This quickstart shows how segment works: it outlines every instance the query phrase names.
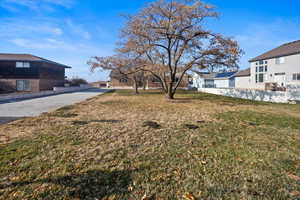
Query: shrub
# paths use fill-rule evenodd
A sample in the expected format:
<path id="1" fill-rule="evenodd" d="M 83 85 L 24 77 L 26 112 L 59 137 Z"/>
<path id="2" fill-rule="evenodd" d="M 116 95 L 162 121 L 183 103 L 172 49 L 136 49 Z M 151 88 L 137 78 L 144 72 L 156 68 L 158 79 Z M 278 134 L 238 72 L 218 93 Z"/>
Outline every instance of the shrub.
<path id="1" fill-rule="evenodd" d="M 70 80 L 68 80 L 68 82 L 70 85 L 71 86 L 80 86 L 82 84 L 88 84 L 88 83 L 85 79 L 81 78 L 73 78 Z"/>

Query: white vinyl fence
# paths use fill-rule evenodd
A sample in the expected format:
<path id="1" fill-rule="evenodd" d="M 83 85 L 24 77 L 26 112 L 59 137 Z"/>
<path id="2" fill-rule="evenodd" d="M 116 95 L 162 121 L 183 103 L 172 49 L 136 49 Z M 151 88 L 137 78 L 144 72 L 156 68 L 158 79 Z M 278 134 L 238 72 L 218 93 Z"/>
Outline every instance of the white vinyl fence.
<path id="1" fill-rule="evenodd" d="M 299 103 L 300 101 L 300 86 L 298 85 L 291 85 L 287 87 L 287 91 L 284 92 L 280 91 L 266 91 L 262 90 L 246 89 L 232 89 L 228 88 L 224 89 L 218 88 L 199 88 L 198 91 L 208 93 L 238 98 L 260 101 L 279 103 Z"/>

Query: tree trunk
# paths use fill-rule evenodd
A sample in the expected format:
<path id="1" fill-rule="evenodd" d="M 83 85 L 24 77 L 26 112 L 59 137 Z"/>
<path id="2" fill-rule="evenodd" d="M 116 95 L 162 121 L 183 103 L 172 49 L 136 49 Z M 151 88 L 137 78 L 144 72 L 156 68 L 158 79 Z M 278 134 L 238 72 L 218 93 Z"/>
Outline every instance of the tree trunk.
<path id="1" fill-rule="evenodd" d="M 146 90 L 148 81 L 145 77 L 143 80 L 143 90 Z"/>
<path id="2" fill-rule="evenodd" d="M 136 79 L 134 77 L 133 82 L 134 82 L 134 86 L 135 94 L 139 94 L 138 88 L 138 84 Z"/>
<path id="3" fill-rule="evenodd" d="M 173 90 L 173 84 L 171 83 L 169 83 L 168 91 L 166 95 L 166 98 L 169 99 L 174 99 L 175 92 Z"/>

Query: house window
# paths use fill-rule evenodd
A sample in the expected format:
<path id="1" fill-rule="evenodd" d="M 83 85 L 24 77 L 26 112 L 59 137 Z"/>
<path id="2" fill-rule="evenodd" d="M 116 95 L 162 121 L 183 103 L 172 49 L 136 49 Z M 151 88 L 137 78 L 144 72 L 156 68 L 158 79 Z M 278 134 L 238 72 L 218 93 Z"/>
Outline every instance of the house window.
<path id="1" fill-rule="evenodd" d="M 258 82 L 263 83 L 264 81 L 264 74 L 258 74 Z"/>
<path id="2" fill-rule="evenodd" d="M 17 80 L 16 83 L 16 87 L 17 91 L 30 91 L 30 85 L 29 80 Z"/>
<path id="3" fill-rule="evenodd" d="M 264 67 L 262 66 L 259 67 L 259 72 L 264 72 Z"/>
<path id="4" fill-rule="evenodd" d="M 280 58 L 276 58 L 275 63 L 278 64 L 284 64 L 285 62 L 285 57 L 278 57 Z"/>
<path id="5" fill-rule="evenodd" d="M 293 74 L 293 80 L 296 81 L 300 81 L 300 74 Z"/>
<path id="6" fill-rule="evenodd" d="M 258 67 L 256 67 L 256 72 L 258 72 Z"/>
<path id="7" fill-rule="evenodd" d="M 262 65 L 264 64 L 264 61 L 259 61 L 259 64 Z"/>
<path id="8" fill-rule="evenodd" d="M 16 68 L 30 68 L 30 63 L 28 62 L 16 62 Z"/>
<path id="9" fill-rule="evenodd" d="M 255 82 L 258 83 L 258 74 L 256 74 L 255 78 Z"/>
<path id="10" fill-rule="evenodd" d="M 268 66 L 265 66 L 265 72 L 269 71 L 268 70 Z"/>
<path id="11" fill-rule="evenodd" d="M 128 79 L 127 78 L 123 78 L 118 81 L 121 83 L 127 83 L 128 81 Z"/>
<path id="12" fill-rule="evenodd" d="M 265 64 L 268 64 L 268 61 L 265 61 Z"/>

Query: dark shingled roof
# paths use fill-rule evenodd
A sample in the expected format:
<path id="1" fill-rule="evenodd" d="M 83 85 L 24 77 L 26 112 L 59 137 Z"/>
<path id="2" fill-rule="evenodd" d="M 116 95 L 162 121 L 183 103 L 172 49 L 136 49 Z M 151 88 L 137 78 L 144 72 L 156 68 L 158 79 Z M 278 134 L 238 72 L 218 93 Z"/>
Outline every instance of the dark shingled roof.
<path id="1" fill-rule="evenodd" d="M 300 54 L 300 40 L 296 41 L 284 44 L 276 48 L 261 55 L 250 60 L 249 61 L 249 62 L 253 62 L 263 60 L 275 58 L 280 57 L 293 55 L 298 54 Z"/>
<path id="2" fill-rule="evenodd" d="M 0 61 L 24 61 L 41 62 L 45 62 L 61 66 L 65 68 L 71 68 L 71 67 L 66 65 L 51 61 L 40 57 L 29 54 L 14 54 L 0 53 Z"/>
<path id="3" fill-rule="evenodd" d="M 240 71 L 236 74 L 235 73 L 235 77 L 239 77 L 250 76 L 251 75 L 250 68 Z"/>

